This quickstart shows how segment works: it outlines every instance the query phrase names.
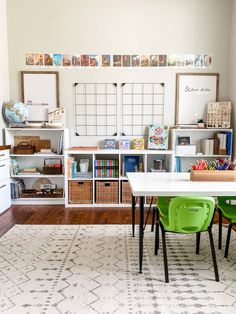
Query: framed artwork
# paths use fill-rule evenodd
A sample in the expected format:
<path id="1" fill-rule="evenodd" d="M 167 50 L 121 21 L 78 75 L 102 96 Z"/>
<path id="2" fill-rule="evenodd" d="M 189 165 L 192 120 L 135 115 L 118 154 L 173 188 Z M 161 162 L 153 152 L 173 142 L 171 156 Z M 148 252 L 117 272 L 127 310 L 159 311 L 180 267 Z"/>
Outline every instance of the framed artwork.
<path id="1" fill-rule="evenodd" d="M 202 119 L 206 122 L 207 114 L 207 104 L 210 102 L 214 102 L 218 100 L 219 86 L 219 73 L 176 73 L 176 109 L 175 122 L 176 126 L 192 125 L 196 125 L 198 119 Z"/>
<path id="2" fill-rule="evenodd" d="M 22 101 L 27 105 L 29 110 L 29 114 L 28 121 L 36 122 L 48 121 L 48 109 L 54 109 L 59 107 L 59 75 L 58 71 L 21 71 L 21 87 Z"/>
<path id="3" fill-rule="evenodd" d="M 164 125 L 159 125 L 155 124 L 149 126 L 148 145 L 148 149 L 168 149 L 168 134 L 169 130 L 168 126 Z"/>

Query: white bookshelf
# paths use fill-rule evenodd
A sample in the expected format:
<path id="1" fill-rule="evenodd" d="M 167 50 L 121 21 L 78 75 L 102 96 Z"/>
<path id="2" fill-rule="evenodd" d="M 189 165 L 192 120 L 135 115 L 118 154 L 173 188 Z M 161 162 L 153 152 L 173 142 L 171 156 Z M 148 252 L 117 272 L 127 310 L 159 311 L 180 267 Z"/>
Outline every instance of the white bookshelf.
<path id="1" fill-rule="evenodd" d="M 44 162 L 45 158 L 59 158 L 64 166 L 64 150 L 69 148 L 69 129 L 47 128 L 5 128 L 5 144 L 11 145 L 12 149 L 10 151 L 10 159 L 15 158 L 20 168 L 31 168 L 35 167 L 41 169 L 42 169 Z M 36 154 L 13 154 L 14 136 L 40 136 L 40 139 L 49 139 L 51 147 L 56 154 Z M 24 179 L 25 189 L 32 189 L 34 183 L 37 179 L 42 178 L 48 178 L 51 183 L 55 183 L 57 186 L 57 188 L 64 188 L 64 174 L 55 175 L 49 174 L 22 174 L 14 175 L 11 171 L 11 178 Z M 12 199 L 12 204 L 56 204 L 64 204 L 65 200 L 65 197 L 55 198 L 48 198 L 44 197 L 40 198 L 30 198 L 22 198 Z M 60 152 L 59 142 L 61 137 L 63 134 L 63 139 L 62 152 Z"/>
<path id="2" fill-rule="evenodd" d="M 97 150 L 65 150 L 65 206 L 68 207 L 128 207 L 132 204 L 122 204 L 121 199 L 121 187 L 122 181 L 128 181 L 128 177 L 123 176 L 122 169 L 122 164 L 124 156 L 139 156 L 143 163 L 143 169 L 146 173 L 152 167 L 153 169 L 153 160 L 156 158 L 160 158 L 164 160 L 164 166 L 167 172 L 174 172 L 174 155 L 172 150 L 132 150 L 134 149 L 126 150 L 121 150 L 117 149 L 111 150 L 99 149 Z M 88 181 L 92 181 L 93 198 L 92 196 L 92 204 L 70 204 L 69 201 L 69 189 L 68 191 L 70 181 Z M 96 201 L 95 191 L 96 187 L 96 181 L 118 181 L 119 201 L 117 204 L 97 204 Z M 116 178 L 99 178 L 95 177 L 94 166 L 94 161 L 97 159 L 114 159 L 118 160 L 119 168 L 119 176 Z M 68 177 L 68 158 L 73 156 L 79 165 L 79 159 L 89 159 L 89 171 L 92 172 L 92 177 L 84 179 L 85 178 L 72 178 Z"/>
<path id="3" fill-rule="evenodd" d="M 172 128 L 171 131 L 171 147 L 174 153 L 174 163 L 176 158 L 176 157 L 180 158 L 180 166 L 181 172 L 185 172 L 189 171 L 192 163 L 196 163 L 196 161 L 201 159 L 208 160 L 213 160 L 219 158 L 224 158 L 231 159 L 232 157 L 233 130 L 233 129 L 209 128 Z M 230 148 L 231 154 L 204 154 L 202 153 L 201 142 L 202 139 L 206 139 L 213 138 L 215 133 L 219 133 L 221 132 L 225 133 L 230 132 L 231 136 Z M 196 155 L 191 154 L 189 155 L 180 154 L 176 154 L 176 147 L 178 144 L 178 137 L 182 137 L 180 136 L 184 137 L 189 136 L 191 145 L 196 145 Z"/>

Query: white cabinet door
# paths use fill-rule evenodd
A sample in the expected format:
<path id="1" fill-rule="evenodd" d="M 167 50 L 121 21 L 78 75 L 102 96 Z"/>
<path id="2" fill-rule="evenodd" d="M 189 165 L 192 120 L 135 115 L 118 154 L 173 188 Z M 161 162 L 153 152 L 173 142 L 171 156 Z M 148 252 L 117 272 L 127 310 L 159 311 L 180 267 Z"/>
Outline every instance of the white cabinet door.
<path id="1" fill-rule="evenodd" d="M 1 180 L 0 183 L 0 213 L 1 213 L 5 210 L 11 206 L 10 191 L 10 179 L 5 179 L 7 180 Z"/>

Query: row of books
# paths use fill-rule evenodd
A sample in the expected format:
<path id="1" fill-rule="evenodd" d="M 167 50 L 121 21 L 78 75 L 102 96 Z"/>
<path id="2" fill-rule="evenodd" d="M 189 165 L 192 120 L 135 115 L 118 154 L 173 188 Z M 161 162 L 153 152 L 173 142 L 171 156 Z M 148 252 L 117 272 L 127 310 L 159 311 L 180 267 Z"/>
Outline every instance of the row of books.
<path id="1" fill-rule="evenodd" d="M 214 138 L 202 139 L 201 142 L 201 149 L 203 154 L 212 155 L 231 155 L 231 149 L 232 133 L 230 132 L 222 132 L 220 133 L 216 133 L 214 136 Z"/>
<path id="2" fill-rule="evenodd" d="M 98 178 L 115 178 L 119 177 L 119 161 L 117 160 L 96 160 L 94 161 L 95 171 L 95 177 Z"/>
<path id="3" fill-rule="evenodd" d="M 25 189 L 25 185 L 23 179 L 18 179 L 12 178 L 11 181 L 11 198 L 14 199 L 20 198 L 22 194 L 22 191 L 26 190 Z"/>

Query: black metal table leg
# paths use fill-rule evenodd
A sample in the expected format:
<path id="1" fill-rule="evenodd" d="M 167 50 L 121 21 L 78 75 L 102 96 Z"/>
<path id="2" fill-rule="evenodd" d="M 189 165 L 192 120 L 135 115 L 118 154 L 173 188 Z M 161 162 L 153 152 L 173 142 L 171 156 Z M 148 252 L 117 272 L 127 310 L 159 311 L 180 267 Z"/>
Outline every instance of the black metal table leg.
<path id="1" fill-rule="evenodd" d="M 140 206 L 139 213 L 140 216 L 139 221 L 139 273 L 142 273 L 142 269 L 143 255 L 143 243 L 144 231 L 143 227 L 144 219 L 144 197 L 142 196 L 140 196 L 139 201 Z"/>
<path id="2" fill-rule="evenodd" d="M 221 210 L 218 210 L 219 220 L 219 228 L 218 243 L 218 249 L 221 250 L 222 248 L 222 214 Z"/>
<path id="3" fill-rule="evenodd" d="M 135 234 L 135 204 L 136 206 L 135 196 L 132 195 L 132 235 L 134 238 Z"/>

